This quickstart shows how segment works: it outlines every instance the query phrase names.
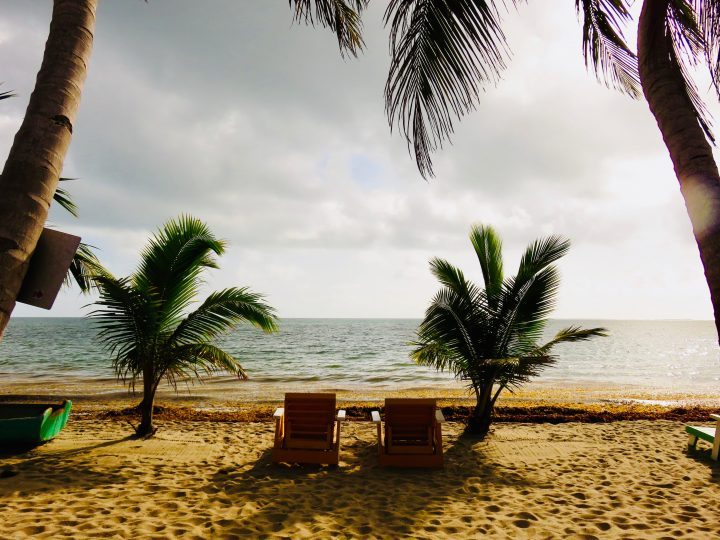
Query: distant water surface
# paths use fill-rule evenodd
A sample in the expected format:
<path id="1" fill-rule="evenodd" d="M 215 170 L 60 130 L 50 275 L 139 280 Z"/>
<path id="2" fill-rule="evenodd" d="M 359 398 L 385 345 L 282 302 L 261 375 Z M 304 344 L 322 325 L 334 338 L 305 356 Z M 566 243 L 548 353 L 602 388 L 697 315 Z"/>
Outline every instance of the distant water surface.
<path id="1" fill-rule="evenodd" d="M 449 375 L 415 365 L 408 357 L 409 347 L 419 320 L 403 319 L 286 319 L 281 321 L 279 334 L 267 335 L 253 328 L 241 327 L 222 340 L 223 347 L 238 358 L 255 383 L 273 383 L 286 382 L 310 387 L 320 384 L 334 388 L 403 388 L 462 387 Z M 557 365 L 546 370 L 538 380 L 551 384 L 596 384 L 627 385 L 638 388 L 678 392 L 720 394 L 720 352 L 716 340 L 714 324 L 710 321 L 625 321 L 557 320 L 549 324 L 548 335 L 569 324 L 607 327 L 611 336 L 586 342 L 561 346 L 556 349 L 559 359 Z M 14 318 L 0 347 L 0 380 L 6 382 L 55 380 L 59 378 L 110 379 L 114 377 L 109 356 L 98 343 L 91 323 L 81 318 Z"/>

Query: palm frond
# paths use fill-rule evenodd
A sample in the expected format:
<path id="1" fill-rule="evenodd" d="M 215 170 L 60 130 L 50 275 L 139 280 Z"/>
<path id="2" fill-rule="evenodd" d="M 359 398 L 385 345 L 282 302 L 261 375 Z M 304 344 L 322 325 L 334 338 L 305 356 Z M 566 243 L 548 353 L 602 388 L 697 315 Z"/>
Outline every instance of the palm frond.
<path id="1" fill-rule="evenodd" d="M 557 362 L 557 358 L 549 355 L 538 355 L 534 356 L 525 356 L 514 358 L 503 365 L 499 368 L 498 373 L 497 381 L 500 388 L 506 388 L 512 391 L 527 383 L 534 377 L 539 376 L 544 369 L 553 365 Z"/>
<path id="2" fill-rule="evenodd" d="M 385 108 L 391 128 L 397 123 L 407 140 L 408 148 L 412 146 L 418 168 L 424 178 L 434 176 L 431 155 L 454 132 L 453 119 L 459 119 L 476 107 L 480 93 L 486 85 L 497 82 L 509 56 L 505 36 L 500 26 L 500 16 L 493 2 L 485 0 L 390 0 L 384 18 L 386 25 L 390 23 L 390 42 L 391 64 L 385 88 Z"/>
<path id="3" fill-rule="evenodd" d="M 142 369 L 143 357 L 140 350 L 152 340 L 147 337 L 156 334 L 151 310 L 152 306 L 147 296 L 133 286 L 129 278 L 116 279 L 108 275 L 101 275 L 93 278 L 100 292 L 99 299 L 94 304 L 99 307 L 90 313 L 89 317 L 98 330 L 98 338 L 113 357 L 113 364 L 119 377 L 123 377 L 130 373 L 136 376 Z"/>
<path id="4" fill-rule="evenodd" d="M 531 355 L 543 356 L 549 354 L 554 347 L 561 343 L 577 342 L 590 340 L 594 337 L 607 337 L 607 329 L 600 327 L 585 329 L 575 326 L 570 326 L 557 332 L 554 338 L 543 345 L 536 348 Z"/>
<path id="5" fill-rule="evenodd" d="M 714 136 L 712 132 L 711 116 L 699 93 L 689 70 L 706 54 L 705 38 L 696 18 L 696 14 L 691 5 L 685 0 L 670 0 L 668 4 L 668 10 L 665 22 L 665 36 L 671 61 L 678 67 L 689 103 L 693 109 L 698 122 L 709 140 L 714 143 Z"/>
<path id="6" fill-rule="evenodd" d="M 171 385 L 176 386 L 177 380 L 194 378 L 200 379 L 202 373 L 209 375 L 223 371 L 231 373 L 242 379 L 248 379 L 248 375 L 237 360 L 231 355 L 212 343 L 191 343 L 168 349 L 165 359 L 164 369 L 157 370 L 161 373 L 164 373 Z"/>
<path id="7" fill-rule="evenodd" d="M 68 191 L 58 186 L 55 192 L 53 197 L 54 201 L 74 217 L 78 217 L 79 215 L 78 208 L 72 199 Z M 69 178 L 59 178 L 60 182 L 74 180 L 75 179 Z"/>
<path id="8" fill-rule="evenodd" d="M 480 356 L 476 350 L 474 340 L 475 329 L 473 307 L 467 299 L 448 288 L 443 288 L 436 294 L 426 312 L 426 316 L 417 331 L 420 345 L 411 353 L 411 357 L 417 362 L 427 364 L 434 362 L 435 367 L 442 370 L 448 369 L 460 376 L 466 377 L 471 363 Z"/>
<path id="9" fill-rule="evenodd" d="M 274 309 L 262 301 L 264 296 L 252 292 L 245 288 L 230 288 L 211 294 L 198 309 L 188 315 L 177 327 L 167 342 L 174 345 L 209 341 L 232 328 L 240 322 L 246 321 L 268 333 L 277 331 L 277 320 Z"/>
<path id="10" fill-rule="evenodd" d="M 93 250 L 93 246 L 81 242 L 74 256 L 65 279 L 65 285 L 68 286 L 74 281 L 83 293 L 89 293 L 91 290 L 99 288 L 94 279 L 101 275 L 112 277 L 106 268 L 105 269 L 97 257 Z"/>
<path id="11" fill-rule="evenodd" d="M 538 239 L 528 246 L 522 256 L 517 273 L 516 286 L 520 287 L 524 286 L 524 281 L 528 279 L 566 255 L 570 248 L 571 244 L 569 240 L 561 236 L 555 235 Z"/>
<path id="12" fill-rule="evenodd" d="M 715 90 L 720 99 L 720 3 L 716 0 L 690 0 L 689 3 L 693 9 L 697 26 L 703 38 L 703 51 L 711 76 Z"/>
<path id="13" fill-rule="evenodd" d="M 517 289 L 512 286 L 512 281 L 508 283 L 508 287 L 504 291 L 500 312 L 503 323 L 499 325 L 498 332 L 502 337 L 498 340 L 501 351 L 508 351 L 515 355 L 524 355 L 535 348 L 537 341 L 541 338 L 550 313 L 555 309 L 557 294 L 560 283 L 560 277 L 557 268 L 552 265 L 544 268 L 527 280 L 521 288 Z"/>
<path id="14" fill-rule="evenodd" d="M 0 92 L 0 100 L 11 98 L 16 96 L 16 94 L 11 91 L 2 91 L 4 92 Z"/>
<path id="15" fill-rule="evenodd" d="M 503 270 L 502 241 L 493 227 L 475 224 L 471 227 L 470 238 L 480 265 L 489 302 L 495 303 L 499 293 L 502 289 L 503 279 Z"/>
<path id="16" fill-rule="evenodd" d="M 583 26 L 582 30 L 583 50 L 586 66 L 592 66 L 597 77 L 607 85 L 621 91 L 634 98 L 638 98 L 642 95 L 640 84 L 637 58 L 635 54 L 627 45 L 621 28 L 631 19 L 627 0 L 575 0 L 577 14 L 582 13 Z"/>
<path id="17" fill-rule="evenodd" d="M 217 268 L 217 263 L 213 255 L 221 255 L 224 251 L 224 242 L 215 238 L 206 225 L 198 219 L 185 215 L 166 223 L 158 230 L 142 253 L 140 266 L 133 276 L 134 285 L 147 294 L 152 296 L 157 305 L 157 313 L 159 324 L 164 327 L 174 327 L 179 322 L 178 318 L 196 296 L 200 283 L 200 273 L 207 268 Z"/>
<path id="18" fill-rule="evenodd" d="M 289 4 L 294 10 L 294 21 L 314 25 L 316 20 L 322 26 L 331 29 L 336 35 L 341 53 L 343 57 L 347 51 L 355 57 L 364 47 L 364 42 L 362 36 L 362 23 L 361 16 L 369 0 L 289 0 Z"/>

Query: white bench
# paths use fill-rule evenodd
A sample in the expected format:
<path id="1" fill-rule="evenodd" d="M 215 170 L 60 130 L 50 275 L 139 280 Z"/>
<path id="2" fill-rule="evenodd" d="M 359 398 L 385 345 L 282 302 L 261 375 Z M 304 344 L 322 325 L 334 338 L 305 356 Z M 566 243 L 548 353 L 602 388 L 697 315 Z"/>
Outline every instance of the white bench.
<path id="1" fill-rule="evenodd" d="M 685 431 L 689 434 L 688 445 L 688 450 L 694 450 L 696 446 L 698 439 L 704 440 L 712 444 L 711 458 L 716 461 L 718 461 L 720 452 L 720 415 L 715 414 L 711 414 L 710 417 L 716 421 L 715 427 L 695 426 L 685 426 Z"/>

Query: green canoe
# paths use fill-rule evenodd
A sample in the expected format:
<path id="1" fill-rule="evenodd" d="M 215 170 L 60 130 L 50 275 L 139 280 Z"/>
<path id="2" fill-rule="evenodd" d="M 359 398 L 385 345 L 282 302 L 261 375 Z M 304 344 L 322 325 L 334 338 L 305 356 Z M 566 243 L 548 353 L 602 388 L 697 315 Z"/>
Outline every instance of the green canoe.
<path id="1" fill-rule="evenodd" d="M 61 404 L 0 404 L 0 444 L 36 444 L 50 440 L 58 434 L 66 425 L 72 406 L 71 401 L 66 400 Z"/>

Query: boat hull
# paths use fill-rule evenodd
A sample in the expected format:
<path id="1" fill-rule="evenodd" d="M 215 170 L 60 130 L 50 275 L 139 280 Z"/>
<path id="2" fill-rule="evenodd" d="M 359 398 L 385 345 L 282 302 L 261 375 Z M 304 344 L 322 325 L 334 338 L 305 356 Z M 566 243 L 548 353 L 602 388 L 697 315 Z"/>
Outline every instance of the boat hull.
<path id="1" fill-rule="evenodd" d="M 71 401 L 66 400 L 61 404 L 0 404 L 0 444 L 38 444 L 52 439 L 64 428 L 67 423 L 72 407 Z"/>

